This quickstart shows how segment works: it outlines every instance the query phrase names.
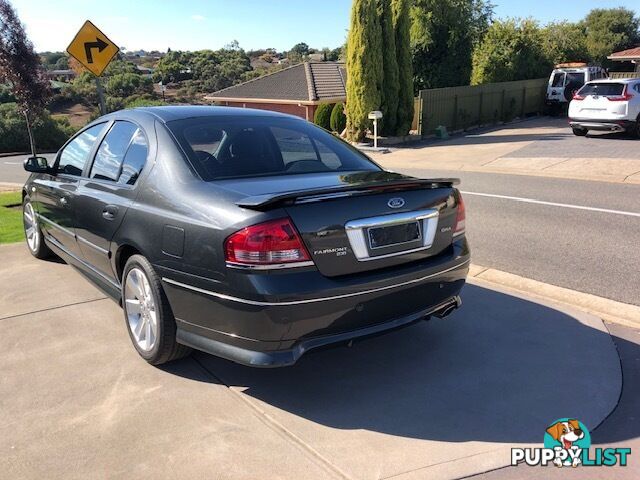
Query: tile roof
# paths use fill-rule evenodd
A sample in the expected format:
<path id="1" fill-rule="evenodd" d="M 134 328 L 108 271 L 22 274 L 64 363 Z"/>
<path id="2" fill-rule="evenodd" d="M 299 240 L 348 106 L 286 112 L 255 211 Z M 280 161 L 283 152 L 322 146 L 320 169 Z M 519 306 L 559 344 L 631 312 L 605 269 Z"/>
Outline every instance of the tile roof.
<path id="1" fill-rule="evenodd" d="M 612 53 L 608 58 L 613 59 L 625 58 L 634 59 L 640 58 L 640 46 L 637 47 L 617 52 Z"/>
<path id="2" fill-rule="evenodd" d="M 314 101 L 321 101 L 325 99 L 346 98 L 346 78 L 344 64 L 339 62 L 305 62 L 223 89 L 208 95 L 207 99 L 226 98 L 249 99 L 294 100 L 303 102 Z"/>

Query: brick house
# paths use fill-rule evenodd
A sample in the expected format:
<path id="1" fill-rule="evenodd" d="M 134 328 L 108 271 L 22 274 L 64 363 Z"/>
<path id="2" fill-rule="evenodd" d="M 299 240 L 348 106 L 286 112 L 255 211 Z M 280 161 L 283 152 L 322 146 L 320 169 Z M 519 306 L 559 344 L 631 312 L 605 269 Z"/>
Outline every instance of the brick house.
<path id="1" fill-rule="evenodd" d="M 308 120 L 313 120 L 317 106 L 322 103 L 329 103 L 346 102 L 346 79 L 344 63 L 338 62 L 304 62 L 299 64 L 226 88 L 205 96 L 205 99 L 220 105 L 262 109 L 297 115 Z"/>
<path id="2" fill-rule="evenodd" d="M 630 62 L 634 67 L 635 71 L 640 73 L 640 46 L 637 47 L 613 53 L 606 58 L 614 61 L 623 62 Z"/>

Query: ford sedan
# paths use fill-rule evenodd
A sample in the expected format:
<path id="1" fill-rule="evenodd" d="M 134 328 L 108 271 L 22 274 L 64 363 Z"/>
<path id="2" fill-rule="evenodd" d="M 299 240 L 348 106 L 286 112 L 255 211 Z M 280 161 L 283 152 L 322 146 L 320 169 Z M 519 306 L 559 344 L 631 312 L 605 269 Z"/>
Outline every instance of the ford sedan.
<path id="1" fill-rule="evenodd" d="M 301 119 L 273 112 L 225 107 L 166 106 L 126 110 L 103 116 L 83 128 L 60 149 L 52 165 L 38 156 L 27 159 L 24 166 L 31 174 L 23 189 L 24 224 L 28 248 L 35 257 L 60 256 L 123 306 L 126 327 L 136 351 L 149 363 L 158 365 L 187 355 L 193 348 L 246 365 L 269 367 L 292 365 L 309 349 L 389 331 L 433 316 L 444 317 L 461 305 L 459 294 L 469 269 L 470 254 L 465 235 L 465 207 L 455 179 L 420 179 L 386 171 L 345 141 Z"/>

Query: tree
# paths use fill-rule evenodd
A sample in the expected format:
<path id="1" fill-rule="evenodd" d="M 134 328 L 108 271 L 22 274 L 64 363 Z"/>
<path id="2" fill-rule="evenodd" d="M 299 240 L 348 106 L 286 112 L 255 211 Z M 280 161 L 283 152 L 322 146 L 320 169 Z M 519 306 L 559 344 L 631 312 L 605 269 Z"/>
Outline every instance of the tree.
<path id="1" fill-rule="evenodd" d="M 468 85 L 470 80 L 472 51 L 481 40 L 489 26 L 493 12 L 493 5 L 486 0 L 415 0 L 410 10 L 411 25 L 410 29 L 414 76 L 414 86 L 416 94 L 420 89 L 437 88 L 451 86 Z"/>
<path id="2" fill-rule="evenodd" d="M 118 73 L 108 78 L 106 89 L 108 95 L 116 97 L 128 97 L 135 94 L 150 93 L 153 91 L 152 82 L 150 78 L 141 76 L 142 75 L 131 73 Z"/>
<path id="3" fill-rule="evenodd" d="M 586 33 L 586 46 L 591 59 L 606 66 L 610 66 L 614 64 L 606 59 L 612 52 L 631 48 L 640 42 L 640 19 L 634 15 L 633 11 L 626 8 L 621 7 L 609 9 L 592 9 L 583 22 Z"/>
<path id="4" fill-rule="evenodd" d="M 331 130 L 341 135 L 346 127 L 346 116 L 344 112 L 344 104 L 340 102 L 335 104 L 332 110 L 330 120 L 330 126 Z"/>
<path id="5" fill-rule="evenodd" d="M 9 84 L 20 108 L 23 113 L 29 137 L 29 141 L 32 155 L 36 156 L 36 147 L 32 127 L 32 123 L 42 111 L 51 94 L 48 81 L 43 70 L 40 57 L 35 53 L 33 46 L 26 36 L 24 28 L 11 5 L 7 0 L 0 0 L 0 82 Z"/>
<path id="6" fill-rule="evenodd" d="M 542 30 L 534 19 L 509 19 L 504 21 L 496 21 L 489 28 L 483 40 L 474 50 L 472 58 L 472 67 L 471 84 L 475 85 L 485 83 L 511 81 L 538 78 L 548 76 L 553 64 L 546 56 L 542 48 L 543 40 Z"/>
<path id="7" fill-rule="evenodd" d="M 382 133 L 385 135 L 395 135 L 397 126 L 399 79 L 398 65 L 395 53 L 396 49 L 395 36 L 390 0 L 378 0 L 378 15 L 381 25 L 382 41 L 384 50 L 388 52 L 394 52 L 394 55 L 383 55 L 383 79 L 381 97 L 381 111 L 383 112 L 382 127 Z"/>
<path id="8" fill-rule="evenodd" d="M 309 46 L 305 43 L 301 42 L 293 46 L 287 55 L 291 63 L 301 62 L 309 55 L 310 51 Z"/>
<path id="9" fill-rule="evenodd" d="M 319 126 L 325 129 L 329 130 L 331 127 L 330 123 L 331 115 L 333 108 L 334 104 L 325 103 L 321 103 L 317 108 L 314 115 L 314 123 Z"/>
<path id="10" fill-rule="evenodd" d="M 587 50 L 584 25 L 580 23 L 565 22 L 551 23 L 544 27 L 542 34 L 542 48 L 546 57 L 554 64 L 566 62 L 589 62 L 590 58 Z"/>
<path id="11" fill-rule="evenodd" d="M 344 59 L 344 53 L 346 48 L 345 45 L 344 45 L 331 50 L 330 51 L 327 55 L 327 60 L 330 61 L 338 61 Z"/>
<path id="12" fill-rule="evenodd" d="M 391 7 L 393 26 L 395 32 L 396 54 L 398 65 L 398 82 L 399 86 L 398 95 L 398 111 L 396 125 L 396 134 L 401 136 L 405 135 L 409 132 L 413 118 L 414 106 L 414 98 L 412 61 L 410 47 L 410 33 L 409 0 L 391 0 Z"/>
<path id="13" fill-rule="evenodd" d="M 54 66 L 54 69 L 59 70 L 65 70 L 69 68 L 68 57 L 64 56 L 59 58 L 56 62 Z"/>
<path id="14" fill-rule="evenodd" d="M 361 141 L 365 136 L 369 122 L 368 117 L 369 112 L 380 107 L 382 81 L 383 77 L 382 58 L 381 27 L 377 17 L 377 0 L 354 0 L 352 5 L 349 34 L 348 33 L 346 66 L 347 72 L 347 100 L 346 105 L 347 127 L 347 135 L 350 141 Z"/>

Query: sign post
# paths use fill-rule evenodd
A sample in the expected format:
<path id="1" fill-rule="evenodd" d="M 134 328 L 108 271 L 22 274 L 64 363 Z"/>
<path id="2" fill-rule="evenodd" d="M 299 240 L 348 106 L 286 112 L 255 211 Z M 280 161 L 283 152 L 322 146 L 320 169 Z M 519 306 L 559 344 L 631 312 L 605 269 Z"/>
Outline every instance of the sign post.
<path id="1" fill-rule="evenodd" d="M 67 52 L 84 66 L 88 70 L 95 75 L 96 87 L 99 98 L 101 114 L 105 114 L 106 112 L 103 89 L 100 78 L 103 72 L 119 51 L 119 47 L 101 32 L 94 24 L 87 20 L 83 25 L 67 48 Z"/>
<path id="2" fill-rule="evenodd" d="M 383 117 L 383 115 L 381 111 L 373 111 L 368 114 L 368 118 L 373 120 L 374 132 L 374 149 L 378 149 L 377 142 L 377 136 L 378 138 L 377 129 L 377 121 Z"/>

